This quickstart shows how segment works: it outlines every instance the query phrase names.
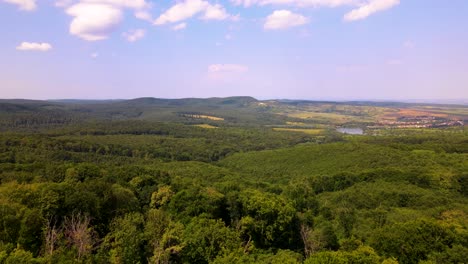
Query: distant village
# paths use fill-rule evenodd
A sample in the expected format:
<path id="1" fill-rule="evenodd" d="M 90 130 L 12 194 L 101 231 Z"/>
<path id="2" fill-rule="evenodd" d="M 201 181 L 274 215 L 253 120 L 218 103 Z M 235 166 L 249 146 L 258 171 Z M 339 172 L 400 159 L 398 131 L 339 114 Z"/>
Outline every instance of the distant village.
<path id="1" fill-rule="evenodd" d="M 379 122 L 377 125 L 369 126 L 367 128 L 373 129 L 386 128 L 390 127 L 397 128 L 438 128 L 449 127 L 464 126 L 464 120 L 453 120 L 445 118 L 432 116 L 417 116 L 415 117 L 401 117 L 394 121 L 387 121 L 389 120 Z"/>

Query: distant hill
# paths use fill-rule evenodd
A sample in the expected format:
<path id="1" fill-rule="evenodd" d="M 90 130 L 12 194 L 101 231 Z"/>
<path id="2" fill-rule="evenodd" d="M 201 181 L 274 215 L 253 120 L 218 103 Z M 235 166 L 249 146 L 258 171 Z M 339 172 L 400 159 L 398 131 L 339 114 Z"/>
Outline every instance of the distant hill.
<path id="1" fill-rule="evenodd" d="M 122 120 L 132 119 L 141 120 L 171 122 L 194 123 L 212 123 L 217 120 L 222 125 L 244 124 L 258 125 L 282 122 L 283 117 L 268 112 L 265 108 L 260 106 L 257 99 L 249 97 L 205 98 L 164 99 L 147 97 L 128 100 L 64 100 L 48 101 L 26 100 L 0 100 L 0 118 L 5 122 L 29 122 L 22 119 L 32 119 L 35 124 L 48 122 L 50 116 L 59 116 L 63 118 L 63 122 L 75 121 Z"/>
<path id="2" fill-rule="evenodd" d="M 72 99 L 43 101 L 18 99 L 6 100 L 0 100 L 0 124 L 6 127 L 13 126 L 30 126 L 57 125 L 84 122 L 138 120 L 164 122 L 172 122 L 188 124 L 203 124 L 215 126 L 260 126 L 305 128 L 330 128 L 346 124 L 365 126 L 384 120 L 394 121 L 400 118 L 414 118 L 420 116 L 432 116 L 449 120 L 468 120 L 468 106 L 458 105 L 444 105 L 389 102 L 368 102 L 364 101 L 344 102 L 296 100 L 258 100 L 252 97 L 245 96 L 229 97 L 166 99 L 148 97 L 125 100 L 76 100 Z"/>

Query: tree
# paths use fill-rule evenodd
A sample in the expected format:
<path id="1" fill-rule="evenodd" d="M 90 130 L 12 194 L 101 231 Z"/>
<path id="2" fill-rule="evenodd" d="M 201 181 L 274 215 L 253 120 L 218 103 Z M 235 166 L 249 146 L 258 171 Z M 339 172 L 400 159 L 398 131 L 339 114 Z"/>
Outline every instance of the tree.
<path id="1" fill-rule="evenodd" d="M 380 264 L 381 262 L 380 258 L 373 249 L 367 246 L 363 246 L 353 251 L 348 252 L 344 251 L 324 251 L 311 255 L 303 264 Z"/>
<path id="2" fill-rule="evenodd" d="M 371 238 L 371 245 L 382 255 L 388 257 L 396 257 L 400 263 L 417 263 L 422 260 L 426 260 L 431 252 L 441 252 L 452 246 L 455 240 L 455 235 L 452 229 L 442 226 L 436 222 L 424 220 L 418 220 L 405 223 L 401 223 L 385 227 L 374 232 Z"/>
<path id="3" fill-rule="evenodd" d="M 202 217 L 196 217 L 187 225 L 185 232 L 185 246 L 182 252 L 182 260 L 189 263 L 207 263 L 213 260 L 217 256 L 227 252 L 233 251 L 240 248 L 241 244 L 240 240 L 235 231 L 225 226 L 221 220 L 215 220 Z"/>
<path id="4" fill-rule="evenodd" d="M 62 234 L 62 230 L 56 227 L 56 225 L 55 221 L 51 218 L 46 222 L 46 225 L 43 232 L 44 232 L 44 254 L 47 256 L 51 256 L 53 255 L 55 251 Z"/>
<path id="5" fill-rule="evenodd" d="M 352 208 L 349 207 L 345 208 L 339 208 L 337 211 L 337 219 L 340 226 L 343 231 L 343 234 L 345 238 L 349 238 L 351 235 L 354 225 L 356 221 L 355 210 Z"/>
<path id="6" fill-rule="evenodd" d="M 324 250 L 335 250 L 339 248 L 338 240 L 332 226 L 328 223 L 323 226 L 324 227 L 314 229 L 304 224 L 301 225 L 301 237 L 304 244 L 304 252 L 307 257 Z"/>
<path id="7" fill-rule="evenodd" d="M 105 243 L 110 245 L 110 261 L 117 264 L 126 263 L 132 264 L 134 263 L 144 263 L 143 245 L 144 241 L 143 233 L 144 219 L 142 215 L 138 213 L 130 213 L 122 217 L 117 218 L 112 221 L 110 233 L 105 237 Z"/>
<path id="8" fill-rule="evenodd" d="M 247 237 L 255 242 L 255 245 L 260 248 L 273 246 L 275 247 L 290 246 L 297 242 L 298 236 L 295 222 L 296 218 L 295 210 L 289 201 L 283 197 L 269 193 L 264 193 L 257 190 L 248 190 L 240 193 L 240 199 L 242 203 L 243 212 L 243 216 L 240 222 L 241 228 Z"/>
<path id="9" fill-rule="evenodd" d="M 31 252 L 18 248 L 17 248 L 12 252 L 11 252 L 9 256 L 5 259 L 5 264 L 19 264 L 17 263 L 26 264 L 32 264 L 41 263 L 40 261 L 34 258 Z"/>
<path id="10" fill-rule="evenodd" d="M 44 220 L 42 218 L 39 209 L 34 209 L 30 210 L 25 210 L 21 224 L 21 228 L 19 233 L 18 242 L 24 249 L 29 251 L 33 253 L 34 255 L 38 255 L 42 245 L 42 229 Z"/>
<path id="11" fill-rule="evenodd" d="M 170 186 L 163 186 L 158 189 L 158 191 L 152 193 L 150 207 L 155 208 L 159 208 L 162 206 L 164 206 L 169 203 L 170 200 L 174 194 Z"/>
<path id="12" fill-rule="evenodd" d="M 80 260 L 84 257 L 88 256 L 93 248 L 95 243 L 95 235 L 93 230 L 90 226 L 90 222 L 91 220 L 89 216 L 83 215 L 80 213 L 76 213 L 69 217 L 66 217 L 64 221 L 64 233 L 69 245 L 76 250 L 77 255 L 77 259 Z"/>
<path id="13" fill-rule="evenodd" d="M 184 226 L 180 223 L 172 221 L 168 215 L 161 209 L 150 209 L 147 214 L 145 226 L 145 235 L 148 241 L 150 252 L 150 263 L 159 264 L 168 264 L 172 260 L 178 258 L 180 253 L 185 246 L 184 239 Z"/>

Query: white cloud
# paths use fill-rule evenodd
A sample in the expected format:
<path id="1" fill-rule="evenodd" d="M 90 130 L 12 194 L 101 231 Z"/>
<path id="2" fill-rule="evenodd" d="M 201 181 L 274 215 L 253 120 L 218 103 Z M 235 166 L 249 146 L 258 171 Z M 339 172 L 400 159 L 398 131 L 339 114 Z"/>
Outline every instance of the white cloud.
<path id="1" fill-rule="evenodd" d="M 345 13 L 344 20 L 347 21 L 353 21 L 363 19 L 374 13 L 386 10 L 391 8 L 399 4 L 400 0 L 232 0 L 230 1 L 236 5 L 242 5 L 245 7 L 249 7 L 255 5 L 263 6 L 266 5 L 283 5 L 299 7 L 313 7 L 317 8 L 322 7 L 327 7 L 332 8 L 346 6 L 357 7 L 346 14 Z"/>
<path id="2" fill-rule="evenodd" d="M 75 35 L 87 41 L 92 41 L 103 40 L 107 38 L 113 30 L 115 30 L 123 19 L 125 9 L 132 9 L 135 13 L 135 17 L 143 20 L 152 21 L 151 16 L 148 11 L 152 6 L 145 0 L 56 0 L 55 5 L 60 7 L 64 7 L 67 14 L 73 17 L 69 30 L 72 35 Z"/>
<path id="3" fill-rule="evenodd" d="M 372 0 L 367 3 L 367 4 L 360 6 L 360 7 L 353 10 L 346 14 L 345 13 L 344 20 L 347 21 L 352 21 L 361 20 L 366 18 L 372 14 L 377 12 L 386 10 L 391 8 L 399 4 L 401 0 Z"/>
<path id="4" fill-rule="evenodd" d="M 144 0 L 81 0 L 81 2 L 86 3 L 90 3 L 105 4 L 110 5 L 116 7 L 126 8 L 135 9 L 143 9 L 149 7 L 149 4 Z"/>
<path id="5" fill-rule="evenodd" d="M 226 34 L 225 37 L 226 40 L 230 40 L 234 37 L 230 34 Z"/>
<path id="6" fill-rule="evenodd" d="M 185 23 L 180 23 L 176 25 L 171 28 L 176 31 L 185 29 L 187 26 L 187 24 Z"/>
<path id="7" fill-rule="evenodd" d="M 36 1 L 37 0 L 3 0 L 4 2 L 17 5 L 18 6 L 20 10 L 31 11 L 35 10 L 37 8 Z"/>
<path id="8" fill-rule="evenodd" d="M 236 5 L 242 5 L 245 7 L 249 7 L 255 5 L 261 5 L 259 6 L 268 5 L 286 5 L 304 7 L 335 7 L 347 5 L 355 5 L 363 2 L 363 0 L 230 0 Z"/>
<path id="9" fill-rule="evenodd" d="M 61 7 L 65 7 L 71 5 L 71 4 L 82 3 L 103 4 L 121 8 L 138 9 L 146 9 L 150 7 L 150 4 L 145 1 L 147 0 L 56 0 L 55 2 L 55 6 Z"/>
<path id="10" fill-rule="evenodd" d="M 91 58 L 95 59 L 96 58 L 99 56 L 99 53 L 95 52 L 91 54 Z"/>
<path id="11" fill-rule="evenodd" d="M 122 35 L 126 40 L 130 42 L 134 42 L 144 37 L 146 32 L 145 31 L 144 29 L 137 29 L 135 30 L 131 30 L 127 32 L 124 32 Z"/>
<path id="12" fill-rule="evenodd" d="M 213 64 L 208 67 L 208 72 L 211 73 L 243 73 L 248 71 L 248 67 L 244 65 L 236 64 Z"/>
<path id="13" fill-rule="evenodd" d="M 43 43 L 27 42 L 23 42 L 15 48 L 18 50 L 25 51 L 39 51 L 44 52 L 49 50 L 52 49 L 52 45 L 51 45 L 48 43 Z"/>
<path id="14" fill-rule="evenodd" d="M 204 10 L 207 6 L 208 2 L 200 0 L 186 0 L 186 1 L 178 3 L 173 6 L 167 10 L 157 18 L 154 24 L 159 25 L 170 23 L 178 22 L 187 19 Z"/>
<path id="15" fill-rule="evenodd" d="M 219 5 L 220 4 L 217 4 L 213 5 L 207 5 L 207 6 L 201 19 L 208 20 L 223 20 L 229 18 L 230 16 L 226 11 L 223 6 Z"/>
<path id="16" fill-rule="evenodd" d="M 135 16 L 136 18 L 150 22 L 154 21 L 153 20 L 152 15 L 147 11 L 143 10 L 139 10 L 135 12 Z"/>
<path id="17" fill-rule="evenodd" d="M 123 16 L 122 10 L 113 6 L 103 4 L 79 3 L 69 7 L 66 11 L 67 14 L 74 17 L 70 25 L 70 33 L 79 37 L 85 40 L 92 41 L 102 40 L 107 38 L 111 31 L 115 29 L 122 20 Z"/>
<path id="18" fill-rule="evenodd" d="M 296 14 L 288 10 L 277 10 L 267 17 L 264 25 L 264 29 L 270 30 L 274 30 L 285 29 L 290 27 L 294 27 L 306 24 L 309 20 L 305 17 L 299 14 Z"/>
<path id="19" fill-rule="evenodd" d="M 209 20 L 223 20 L 231 17 L 226 11 L 222 5 L 218 4 L 213 5 L 206 1 L 202 0 L 185 0 L 174 5 L 167 10 L 157 18 L 154 22 L 155 25 L 161 25 L 169 23 L 174 23 L 182 21 L 191 18 L 197 14 L 202 13 L 200 19 Z"/>

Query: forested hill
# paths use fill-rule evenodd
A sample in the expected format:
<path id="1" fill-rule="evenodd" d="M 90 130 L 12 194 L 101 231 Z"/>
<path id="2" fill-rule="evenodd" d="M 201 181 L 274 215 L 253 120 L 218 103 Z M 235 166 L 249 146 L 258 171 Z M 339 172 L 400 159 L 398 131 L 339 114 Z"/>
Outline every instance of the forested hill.
<path id="1" fill-rule="evenodd" d="M 213 98 L 194 98 L 172 99 L 165 99 L 148 97 L 125 100 L 86 100 L 74 99 L 52 100 L 38 100 L 16 99 L 0 99 L 0 105 L 2 106 L 2 110 L 7 110 L 8 105 L 9 106 L 23 107 L 30 110 L 37 109 L 46 109 L 56 107 L 64 110 L 86 108 L 90 109 L 104 107 L 113 107 L 117 108 L 122 107 L 134 107 L 138 106 L 143 107 L 177 107 L 184 106 L 206 108 L 219 108 L 223 106 L 230 107 L 247 107 L 259 101 L 252 97 L 245 97 L 239 96 L 237 97 Z"/>
<path id="2" fill-rule="evenodd" d="M 48 101 L 26 100 L 0 100 L 0 119 L 1 129 L 25 127 L 29 129 L 35 128 L 59 126 L 84 122 L 119 121 L 136 120 L 193 124 L 206 124 L 214 126 L 267 126 L 281 128 L 332 128 L 348 124 L 361 126 L 384 125 L 390 124 L 408 126 L 415 126 L 420 123 L 436 126 L 450 126 L 468 121 L 468 105 L 444 105 L 377 102 L 326 102 L 295 100 L 268 100 L 260 101 L 250 97 L 200 98 L 176 99 L 140 98 L 129 100 L 62 100 Z"/>
<path id="3" fill-rule="evenodd" d="M 76 100 L 56 101 L 0 100 L 0 263 L 164 263 L 357 264 L 425 264 L 466 263 L 468 248 L 468 131 L 464 125 L 468 115 L 466 106 L 397 104 L 389 105 L 327 102 L 259 100 L 248 97 L 201 99 L 166 99 L 142 98 L 131 100 L 90 101 Z M 336 128 L 357 128 L 359 135 L 340 134 Z"/>
<path id="4" fill-rule="evenodd" d="M 65 124 L 84 121 L 134 120 L 161 121 L 190 122 L 194 123 L 219 121 L 223 124 L 247 124 L 254 125 L 271 123 L 285 118 L 268 112 L 265 108 L 258 104 L 257 100 L 251 97 L 229 97 L 227 98 L 219 98 L 197 99 L 193 98 L 183 99 L 171 99 L 141 98 L 129 100 L 102 101 L 70 100 L 46 101 L 20 100 L 0 100 L 0 122 L 7 126 L 30 125 L 28 126 L 43 125 Z"/>

